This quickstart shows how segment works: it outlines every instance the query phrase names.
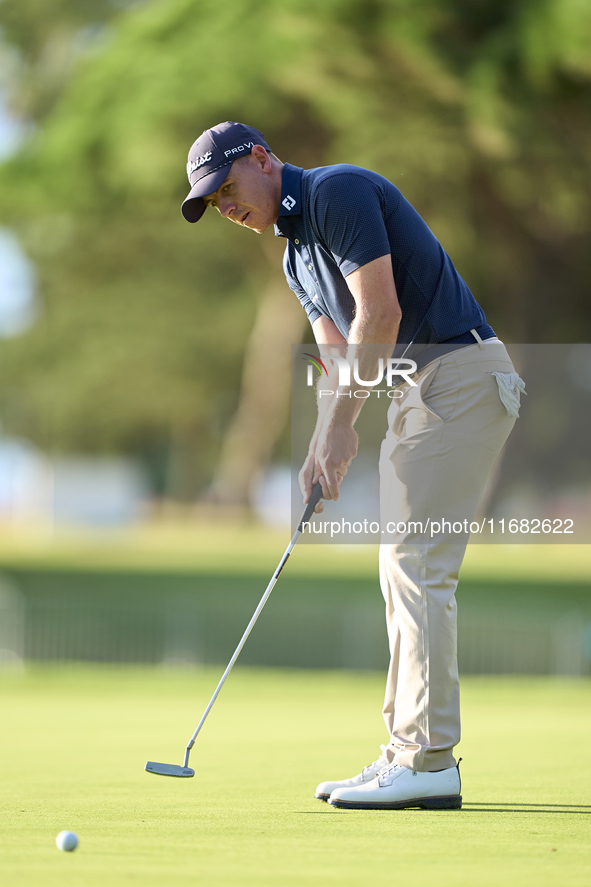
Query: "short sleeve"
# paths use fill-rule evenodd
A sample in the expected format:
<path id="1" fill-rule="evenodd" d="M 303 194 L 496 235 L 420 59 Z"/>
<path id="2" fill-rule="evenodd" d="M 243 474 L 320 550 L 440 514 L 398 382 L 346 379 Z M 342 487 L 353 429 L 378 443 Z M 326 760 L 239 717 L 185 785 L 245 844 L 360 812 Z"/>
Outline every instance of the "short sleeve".
<path id="1" fill-rule="evenodd" d="M 323 316 L 300 284 L 294 272 L 289 254 L 289 247 L 287 247 L 284 254 L 283 263 L 283 268 L 286 279 L 289 286 L 296 295 L 305 310 L 311 325 L 319 318 Z"/>
<path id="2" fill-rule="evenodd" d="M 383 197 L 378 184 L 356 172 L 341 172 L 326 178 L 317 185 L 310 203 L 311 217 L 317 235 L 333 256 L 341 272 L 345 277 L 362 266 L 391 252 L 389 240 L 384 220 Z"/>

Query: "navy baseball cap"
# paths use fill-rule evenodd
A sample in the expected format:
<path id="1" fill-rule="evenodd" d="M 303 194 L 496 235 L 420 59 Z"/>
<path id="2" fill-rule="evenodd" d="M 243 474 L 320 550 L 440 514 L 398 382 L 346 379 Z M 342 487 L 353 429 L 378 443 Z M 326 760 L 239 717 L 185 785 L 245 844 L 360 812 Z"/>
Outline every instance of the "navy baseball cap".
<path id="1" fill-rule="evenodd" d="M 182 214 L 187 221 L 193 223 L 199 221 L 206 208 L 203 197 L 217 191 L 228 175 L 231 164 L 240 157 L 251 153 L 253 147 L 258 144 L 271 151 L 260 131 L 249 126 L 231 121 L 219 124 L 205 131 L 192 145 L 188 156 L 187 173 L 191 189 L 181 208 Z"/>

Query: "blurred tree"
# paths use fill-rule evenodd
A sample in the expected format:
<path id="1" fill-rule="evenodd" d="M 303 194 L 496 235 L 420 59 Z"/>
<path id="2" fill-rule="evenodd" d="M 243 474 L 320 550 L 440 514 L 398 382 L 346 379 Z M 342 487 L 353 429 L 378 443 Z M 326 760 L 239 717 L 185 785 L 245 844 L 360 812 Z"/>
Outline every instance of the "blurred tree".
<path id="1" fill-rule="evenodd" d="M 247 336 L 253 330 L 242 396 L 217 476 L 217 490 L 245 499 L 249 479 L 270 455 L 281 423 L 275 420 L 287 395 L 283 363 L 270 374 L 260 342 L 261 330 L 283 329 L 280 342 L 299 340 L 303 315 L 285 310 L 290 294 L 279 281 L 272 235 L 252 239 L 209 212 L 196 229 L 181 220 L 178 207 L 187 190 L 183 166 L 188 146 L 202 130 L 223 119 L 240 119 L 261 129 L 280 158 L 304 166 L 345 161 L 373 168 L 395 182 L 429 222 L 484 307 L 493 326 L 506 340 L 553 341 L 588 337 L 590 195 L 591 9 L 577 0 L 448 0 L 324 0 L 236 0 L 225 6 L 211 0 L 162 0 L 132 8 L 112 19 L 107 40 L 75 65 L 66 88 L 52 101 L 38 137 L 1 171 L 0 217 L 15 227 L 38 266 L 45 300 L 44 319 L 29 334 L 5 344 L 0 362 L 0 402 L 6 423 L 51 448 L 122 448 L 159 461 L 165 452 L 168 478 L 161 481 L 171 495 L 191 497 L 211 480 L 224 431 L 237 405 L 239 372 Z M 260 389 L 247 380 L 267 382 L 267 418 Z M 236 455 L 243 439 L 240 473 Z"/>
<path id="2" fill-rule="evenodd" d="M 82 56 L 95 53 L 105 46 L 109 36 L 109 22 L 135 0 L 46 0 L 41 4 L 36 0 L 0 0 L 0 57 L 4 55 L 6 64 L 10 67 L 9 97 L 12 110 L 20 117 L 35 123 L 41 123 L 50 113 L 72 75 L 76 63 Z"/>

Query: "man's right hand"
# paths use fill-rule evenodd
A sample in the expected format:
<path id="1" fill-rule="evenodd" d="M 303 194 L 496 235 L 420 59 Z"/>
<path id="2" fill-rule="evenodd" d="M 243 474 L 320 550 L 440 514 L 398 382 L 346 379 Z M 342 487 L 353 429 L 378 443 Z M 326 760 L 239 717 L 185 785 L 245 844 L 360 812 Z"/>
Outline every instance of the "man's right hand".
<path id="1" fill-rule="evenodd" d="M 315 456 L 315 450 L 311 449 L 308 454 L 298 476 L 299 485 L 303 495 L 304 504 L 308 503 L 313 487 L 313 479 L 316 465 Z M 324 509 L 324 505 L 321 498 L 315 508 L 315 513 L 321 513 Z"/>

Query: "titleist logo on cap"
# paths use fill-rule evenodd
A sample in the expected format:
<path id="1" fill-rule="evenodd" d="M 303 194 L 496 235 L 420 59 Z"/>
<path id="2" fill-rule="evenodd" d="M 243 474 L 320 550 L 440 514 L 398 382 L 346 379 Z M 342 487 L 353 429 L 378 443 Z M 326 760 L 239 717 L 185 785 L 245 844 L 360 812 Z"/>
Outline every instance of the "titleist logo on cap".
<path id="1" fill-rule="evenodd" d="M 202 156 L 197 158 L 193 161 L 189 160 L 186 167 L 189 180 L 190 181 L 191 174 L 196 170 L 211 160 L 212 156 L 212 152 L 208 151 Z"/>

